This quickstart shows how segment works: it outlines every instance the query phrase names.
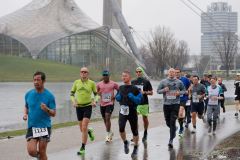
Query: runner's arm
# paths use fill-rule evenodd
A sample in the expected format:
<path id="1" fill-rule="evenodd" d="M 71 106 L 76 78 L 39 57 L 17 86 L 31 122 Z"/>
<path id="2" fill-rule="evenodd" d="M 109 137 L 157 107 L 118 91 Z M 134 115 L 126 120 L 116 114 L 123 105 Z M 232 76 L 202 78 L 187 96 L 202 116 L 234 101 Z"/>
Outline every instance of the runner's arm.
<path id="1" fill-rule="evenodd" d="M 133 93 L 128 93 L 128 97 L 136 104 L 137 104 L 137 105 L 141 103 L 142 97 L 142 95 L 140 91 L 136 97 Z"/>

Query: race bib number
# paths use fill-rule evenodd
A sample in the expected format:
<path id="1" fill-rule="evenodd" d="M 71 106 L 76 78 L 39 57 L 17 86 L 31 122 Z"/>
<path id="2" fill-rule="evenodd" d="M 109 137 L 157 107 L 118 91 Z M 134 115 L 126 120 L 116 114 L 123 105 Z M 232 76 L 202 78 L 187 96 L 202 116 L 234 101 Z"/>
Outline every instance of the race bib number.
<path id="1" fill-rule="evenodd" d="M 48 135 L 48 132 L 47 128 L 33 128 L 35 127 L 32 128 L 33 138 L 34 138 L 46 136 Z"/>
<path id="2" fill-rule="evenodd" d="M 110 93 L 106 93 L 102 94 L 102 101 L 105 102 L 111 102 L 112 98 L 112 94 Z"/>
<path id="3" fill-rule="evenodd" d="M 166 93 L 166 98 L 170 100 L 172 99 L 176 99 L 176 92 L 174 91 L 170 91 Z"/>
<path id="4" fill-rule="evenodd" d="M 121 105 L 120 108 L 120 113 L 123 115 L 129 115 L 129 106 L 123 105 Z"/>
<path id="5" fill-rule="evenodd" d="M 137 88 L 141 91 L 143 91 L 143 85 L 136 85 Z"/>

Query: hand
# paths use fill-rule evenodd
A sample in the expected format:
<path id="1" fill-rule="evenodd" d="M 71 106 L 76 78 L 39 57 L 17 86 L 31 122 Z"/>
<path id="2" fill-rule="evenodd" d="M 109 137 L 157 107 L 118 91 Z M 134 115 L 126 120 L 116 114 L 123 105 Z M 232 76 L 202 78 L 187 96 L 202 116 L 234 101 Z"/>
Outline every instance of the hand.
<path id="1" fill-rule="evenodd" d="M 27 114 L 24 114 L 23 119 L 25 122 L 27 120 L 28 116 Z"/>
<path id="2" fill-rule="evenodd" d="M 77 108 L 75 107 L 77 107 L 77 103 L 75 99 L 74 102 L 72 102 L 73 107 Z"/>
<path id="3" fill-rule="evenodd" d="M 41 103 L 41 105 L 40 105 L 42 110 L 46 112 L 49 112 L 49 108 L 45 105 L 47 104 Z"/>
<path id="4" fill-rule="evenodd" d="M 175 92 L 176 97 L 180 96 L 180 91 L 176 91 L 176 94 Z"/>
<path id="5" fill-rule="evenodd" d="M 164 90 L 166 92 L 170 91 L 169 90 L 169 87 L 165 87 Z"/>
<path id="6" fill-rule="evenodd" d="M 91 103 L 92 107 L 96 107 L 96 102 L 94 101 Z"/>

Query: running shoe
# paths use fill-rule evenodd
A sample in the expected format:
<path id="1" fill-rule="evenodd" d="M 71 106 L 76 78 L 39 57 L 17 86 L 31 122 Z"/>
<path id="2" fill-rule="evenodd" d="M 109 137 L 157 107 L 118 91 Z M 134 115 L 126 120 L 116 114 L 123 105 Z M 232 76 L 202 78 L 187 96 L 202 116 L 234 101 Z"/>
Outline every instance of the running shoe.
<path id="1" fill-rule="evenodd" d="M 192 129 L 191 133 L 195 134 L 196 132 L 196 128 L 192 127 L 194 128 Z"/>
<path id="2" fill-rule="evenodd" d="M 147 134 L 144 134 L 143 139 L 142 137 L 142 141 L 143 143 L 147 141 Z"/>
<path id="3" fill-rule="evenodd" d="M 95 137 L 94 135 L 94 131 L 93 128 L 89 128 L 88 130 L 88 134 L 91 141 L 94 141 Z"/>
<path id="4" fill-rule="evenodd" d="M 216 135 L 216 131 L 214 129 L 213 133 L 214 137 Z"/>
<path id="5" fill-rule="evenodd" d="M 129 152 L 129 142 L 127 140 L 127 143 L 124 143 L 124 148 L 125 154 L 128 154 Z"/>
<path id="6" fill-rule="evenodd" d="M 211 135 L 212 129 L 211 125 L 208 130 L 208 134 Z"/>
<path id="7" fill-rule="evenodd" d="M 179 132 L 178 134 L 180 138 L 183 138 L 183 134 L 184 128 L 182 127 L 180 127 Z"/>
<path id="8" fill-rule="evenodd" d="M 134 147 L 133 151 L 131 155 L 132 159 L 133 158 L 137 157 L 138 150 L 139 149 Z"/>
<path id="9" fill-rule="evenodd" d="M 238 117 L 238 113 L 236 111 L 235 116 L 236 117 Z"/>
<path id="10" fill-rule="evenodd" d="M 173 140 L 169 140 L 168 146 L 169 148 L 173 148 Z"/>
<path id="11" fill-rule="evenodd" d="M 110 141 L 112 141 L 112 139 L 114 135 L 113 131 L 112 133 L 111 131 L 108 136 L 109 136 Z"/>
<path id="12" fill-rule="evenodd" d="M 85 149 L 81 148 L 80 148 L 79 152 L 76 153 L 79 155 L 85 155 Z"/>

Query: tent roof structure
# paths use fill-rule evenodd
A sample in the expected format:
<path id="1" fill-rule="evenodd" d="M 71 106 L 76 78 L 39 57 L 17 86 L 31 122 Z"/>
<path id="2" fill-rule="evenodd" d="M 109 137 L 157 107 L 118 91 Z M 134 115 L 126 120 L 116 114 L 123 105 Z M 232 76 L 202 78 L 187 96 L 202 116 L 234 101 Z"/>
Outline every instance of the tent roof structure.
<path id="1" fill-rule="evenodd" d="M 83 12 L 77 5 L 73 0 L 33 0 L 29 4 L 18 10 L 10 14 L 0 18 L 0 34 L 6 35 L 11 37 L 19 41 L 25 45 L 33 57 L 37 57 L 42 50 L 47 46 L 53 42 L 62 38 L 76 34 L 87 32 L 94 32 L 97 34 L 106 38 L 108 37 L 106 27 L 101 26 L 94 21 Z M 122 40 L 118 37 L 111 31 L 110 33 L 111 43 L 117 46 L 122 52 L 131 56 L 130 52 L 127 47 L 123 44 Z"/>

